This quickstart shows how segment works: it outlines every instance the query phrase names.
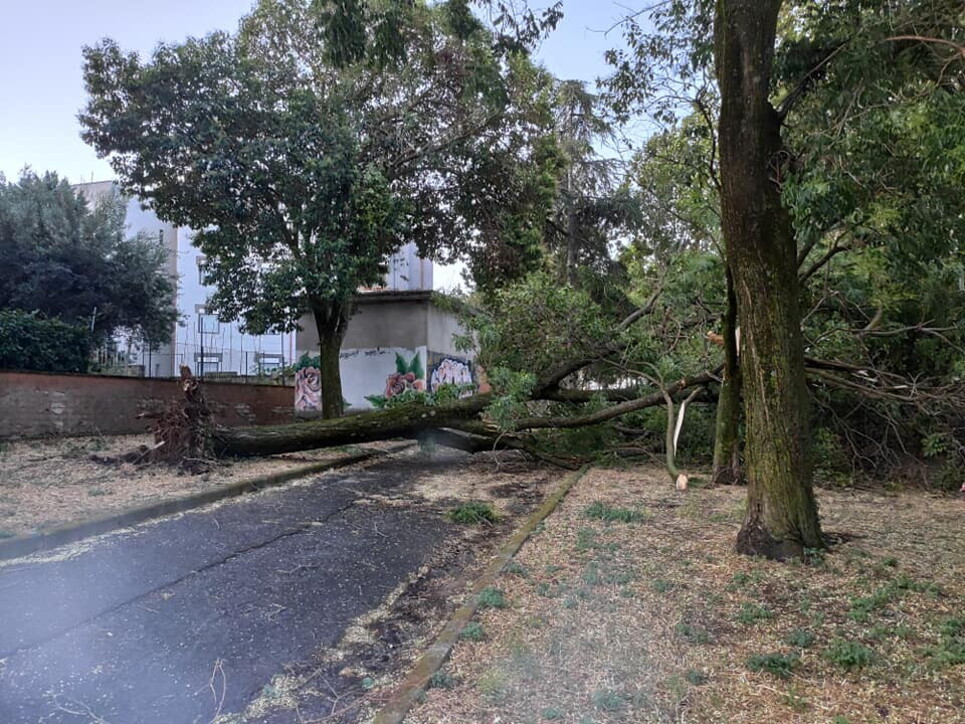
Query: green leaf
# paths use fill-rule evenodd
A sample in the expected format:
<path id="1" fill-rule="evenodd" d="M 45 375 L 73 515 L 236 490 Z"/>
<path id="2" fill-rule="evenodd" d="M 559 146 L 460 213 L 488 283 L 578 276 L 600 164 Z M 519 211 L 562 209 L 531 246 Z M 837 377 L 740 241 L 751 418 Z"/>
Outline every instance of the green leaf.
<path id="1" fill-rule="evenodd" d="M 402 356 L 398 353 L 396 353 L 396 369 L 397 373 L 402 374 L 409 372 L 408 365 Z"/>
<path id="2" fill-rule="evenodd" d="M 420 354 L 417 352 L 414 356 L 406 371 L 413 373 L 417 379 L 425 379 L 425 371 L 421 361 Z"/>
<path id="3" fill-rule="evenodd" d="M 387 401 L 388 401 L 386 397 L 382 395 L 366 395 L 365 398 L 376 410 L 380 410 L 385 409 Z M 349 405 L 346 404 L 346 409 Z"/>

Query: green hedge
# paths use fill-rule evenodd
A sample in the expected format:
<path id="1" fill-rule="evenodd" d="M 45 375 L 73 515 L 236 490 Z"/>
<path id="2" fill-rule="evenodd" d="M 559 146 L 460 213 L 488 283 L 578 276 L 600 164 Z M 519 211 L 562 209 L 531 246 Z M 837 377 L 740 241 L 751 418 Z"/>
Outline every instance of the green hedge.
<path id="1" fill-rule="evenodd" d="M 87 372 L 90 361 L 90 338 L 85 328 L 53 319 L 43 319 L 35 314 L 14 310 L 0 310 L 0 369 L 57 372 Z"/>

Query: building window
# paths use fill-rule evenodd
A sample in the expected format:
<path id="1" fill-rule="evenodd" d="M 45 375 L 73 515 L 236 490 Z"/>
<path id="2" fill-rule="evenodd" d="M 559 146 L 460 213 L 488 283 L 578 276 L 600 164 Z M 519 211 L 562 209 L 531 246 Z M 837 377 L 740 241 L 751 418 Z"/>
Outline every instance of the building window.
<path id="1" fill-rule="evenodd" d="M 205 354 L 195 353 L 195 363 L 197 374 L 200 376 L 211 373 L 216 373 L 221 371 L 222 353 L 209 353 Z"/>

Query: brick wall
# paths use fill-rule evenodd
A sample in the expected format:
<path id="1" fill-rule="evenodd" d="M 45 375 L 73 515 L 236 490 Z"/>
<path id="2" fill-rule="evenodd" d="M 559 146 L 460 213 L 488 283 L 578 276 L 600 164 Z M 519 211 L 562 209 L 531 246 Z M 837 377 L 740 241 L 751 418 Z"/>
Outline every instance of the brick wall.
<path id="1" fill-rule="evenodd" d="M 161 379 L 0 371 L 0 438 L 57 435 L 122 434 L 147 431 L 150 421 L 136 418 L 138 414 L 173 398 L 178 393 L 177 380 Z M 293 387 L 205 382 L 205 392 L 216 422 L 228 426 L 246 426 L 290 422 L 293 418 Z"/>

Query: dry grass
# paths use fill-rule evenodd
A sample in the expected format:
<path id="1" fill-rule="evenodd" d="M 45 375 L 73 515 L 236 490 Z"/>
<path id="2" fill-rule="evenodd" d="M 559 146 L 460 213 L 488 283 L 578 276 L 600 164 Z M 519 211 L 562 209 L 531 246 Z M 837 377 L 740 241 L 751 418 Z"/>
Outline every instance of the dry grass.
<path id="1" fill-rule="evenodd" d="M 109 458 L 136 450 L 138 446 L 152 444 L 151 435 L 63 438 L 0 442 L 0 537 L 22 535 L 73 522 L 77 522 L 160 501 L 233 484 L 241 481 L 339 457 L 351 451 L 343 448 L 220 463 L 209 472 L 199 475 L 189 475 L 164 465 L 138 466 L 131 464 L 107 465 L 91 460 L 91 455 Z"/>
<path id="2" fill-rule="evenodd" d="M 743 558 L 732 551 L 745 497 L 742 488 L 696 489 L 677 494 L 660 469 L 592 470 L 523 549 L 500 583 L 510 608 L 483 610 L 477 617 L 482 641 L 461 641 L 440 680 L 406 722 L 729 722 L 965 723 L 965 536 L 961 531 L 965 502 L 915 493 L 889 495 L 867 492 L 819 491 L 825 530 L 841 543 L 809 565 Z M 634 517 L 613 508 L 641 513 Z"/>

